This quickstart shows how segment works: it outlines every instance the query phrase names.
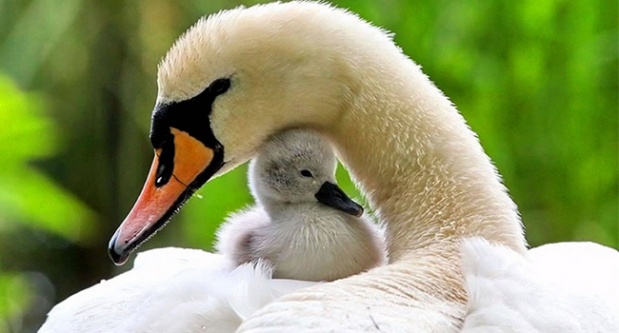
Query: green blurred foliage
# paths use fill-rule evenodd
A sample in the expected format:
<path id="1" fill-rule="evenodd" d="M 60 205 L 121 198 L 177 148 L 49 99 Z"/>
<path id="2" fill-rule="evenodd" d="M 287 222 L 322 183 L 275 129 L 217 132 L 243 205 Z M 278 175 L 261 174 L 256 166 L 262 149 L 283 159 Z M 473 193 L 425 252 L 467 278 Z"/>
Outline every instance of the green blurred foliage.
<path id="1" fill-rule="evenodd" d="M 0 97 L 0 110 L 12 110 L 0 113 L 0 124 L 3 124 L 3 129 L 0 133 L 0 142 L 6 143 L 0 153 L 2 164 L 0 171 L 0 230 L 7 232 L 8 228 L 16 227 L 15 223 L 30 224 L 30 227 L 42 229 L 48 232 L 57 234 L 75 242 L 91 238 L 94 227 L 92 213 L 73 196 L 62 189 L 45 175 L 29 164 L 33 160 L 48 157 L 55 153 L 58 133 L 48 117 L 41 113 L 40 99 L 36 96 L 23 94 L 4 76 L 0 76 L 0 89 L 3 93 Z"/>
<path id="2" fill-rule="evenodd" d="M 12 234 L 19 232 L 18 228 L 22 226 L 39 229 L 48 233 L 55 234 L 74 242 L 90 239 L 95 226 L 92 212 L 84 205 L 30 163 L 35 160 L 51 156 L 56 150 L 58 133 L 52 122 L 44 113 L 40 98 L 32 94 L 28 95 L 21 92 L 7 77 L 0 75 L 0 110 L 6 111 L 0 113 L 0 123 L 3 127 L 0 133 L 0 142 L 5 143 L 0 151 L 0 160 L 2 164 L 0 171 L 0 238 L 4 242 L 11 241 Z M 23 274 L 7 271 L 0 264 L 0 331 L 8 331 L 9 327 L 20 326 L 12 322 L 23 315 L 32 297 L 28 279 Z"/>
<path id="3" fill-rule="evenodd" d="M 31 291 L 25 278 L 19 274 L 3 272 L 0 271 L 1 275 L 0 276 L 0 332 L 8 332 L 19 326 L 11 322 L 17 318 L 21 317 L 31 300 Z"/>
<path id="4" fill-rule="evenodd" d="M 0 71 L 10 78 L 0 78 L 0 323 L 0 332 L 32 332 L 38 328 L 50 306 L 75 292 L 119 272 L 106 257 L 105 245 L 139 193 L 153 155 L 148 140 L 150 113 L 156 97 L 156 65 L 177 36 L 203 15 L 240 5 L 252 5 L 257 1 L 225 1 L 65 0 L 0 0 Z M 386 0 L 341 0 L 334 3 L 358 13 L 364 18 L 395 33 L 395 41 L 420 65 L 461 111 L 496 164 L 521 211 L 530 245 L 573 240 L 589 240 L 619 248 L 618 26 L 617 1 L 587 0 L 562 1 Z M 243 167 L 211 182 L 199 192 L 203 199 L 193 198 L 174 221 L 144 247 L 181 246 L 211 249 L 214 231 L 227 214 L 250 203 Z M 337 174 L 347 192 L 358 195 L 342 169 Z"/>

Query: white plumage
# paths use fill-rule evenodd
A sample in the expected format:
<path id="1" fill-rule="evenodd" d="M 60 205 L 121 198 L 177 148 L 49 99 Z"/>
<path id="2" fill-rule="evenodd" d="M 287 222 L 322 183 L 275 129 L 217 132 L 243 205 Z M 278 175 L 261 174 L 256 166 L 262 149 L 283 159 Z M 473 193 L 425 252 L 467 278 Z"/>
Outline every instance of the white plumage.
<path id="1" fill-rule="evenodd" d="M 480 237 L 463 241 L 462 250 L 462 262 L 468 296 L 467 313 L 462 333 L 536 333 L 557 332 L 566 333 L 589 332 L 619 332 L 619 252 L 595 243 L 561 243 L 545 245 L 528 251 L 525 257 L 503 246 L 489 243 Z"/>
<path id="2" fill-rule="evenodd" d="M 316 283 L 290 280 L 271 279 L 271 267 L 262 263 L 256 265 L 248 264 L 234 268 L 223 256 L 198 250 L 171 248 L 164 248 L 141 252 L 136 259 L 132 270 L 75 294 L 52 309 L 39 333 L 87 333 L 128 332 L 136 333 L 159 332 L 163 333 L 186 332 L 234 332 L 244 318 L 281 295 Z"/>

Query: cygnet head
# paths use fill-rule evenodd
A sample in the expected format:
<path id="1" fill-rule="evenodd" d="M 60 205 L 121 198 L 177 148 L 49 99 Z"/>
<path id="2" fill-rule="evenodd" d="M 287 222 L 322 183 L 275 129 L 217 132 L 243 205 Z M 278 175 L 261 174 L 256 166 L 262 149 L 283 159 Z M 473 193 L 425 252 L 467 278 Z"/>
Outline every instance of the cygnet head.
<path id="1" fill-rule="evenodd" d="M 279 206 L 318 202 L 358 217 L 363 214 L 363 208 L 352 200 L 336 185 L 335 176 L 337 161 L 330 144 L 311 131 L 294 129 L 282 132 L 273 136 L 261 147 L 259 155 L 250 163 L 249 179 L 252 192 L 254 196 L 265 209 L 270 213 L 276 212 Z"/>

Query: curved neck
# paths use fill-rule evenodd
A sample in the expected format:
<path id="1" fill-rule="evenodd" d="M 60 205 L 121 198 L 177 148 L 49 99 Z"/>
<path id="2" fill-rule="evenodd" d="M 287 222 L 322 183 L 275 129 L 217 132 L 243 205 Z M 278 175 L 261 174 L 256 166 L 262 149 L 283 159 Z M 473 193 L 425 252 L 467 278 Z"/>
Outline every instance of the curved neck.
<path id="1" fill-rule="evenodd" d="M 521 252 L 525 252 L 525 242 L 517 208 L 508 195 L 495 168 L 461 115 L 449 101 L 410 60 L 401 55 L 398 60 L 388 63 L 369 60 L 361 78 L 354 81 L 359 84 L 351 88 L 353 97 L 339 121 L 326 131 L 336 145 L 341 159 L 366 195 L 382 221 L 386 223 L 390 255 L 395 260 L 424 247 L 442 240 L 452 241 L 463 237 L 478 235 Z"/>

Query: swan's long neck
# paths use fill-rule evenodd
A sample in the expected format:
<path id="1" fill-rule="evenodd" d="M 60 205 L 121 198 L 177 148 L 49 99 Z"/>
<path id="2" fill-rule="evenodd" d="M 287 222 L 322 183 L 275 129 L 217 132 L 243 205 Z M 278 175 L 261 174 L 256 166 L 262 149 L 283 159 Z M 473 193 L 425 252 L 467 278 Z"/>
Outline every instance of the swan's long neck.
<path id="1" fill-rule="evenodd" d="M 462 117 L 451 103 L 410 60 L 399 54 L 396 60 L 386 61 L 369 60 L 363 72 L 351 89 L 351 102 L 343 117 L 328 131 L 339 150 L 340 156 L 387 226 L 391 259 L 397 259 L 408 253 L 441 240 L 452 240 L 467 236 L 480 235 L 493 242 L 504 244 L 520 252 L 525 251 L 525 242 L 517 208 L 507 193 L 496 170 Z"/>

